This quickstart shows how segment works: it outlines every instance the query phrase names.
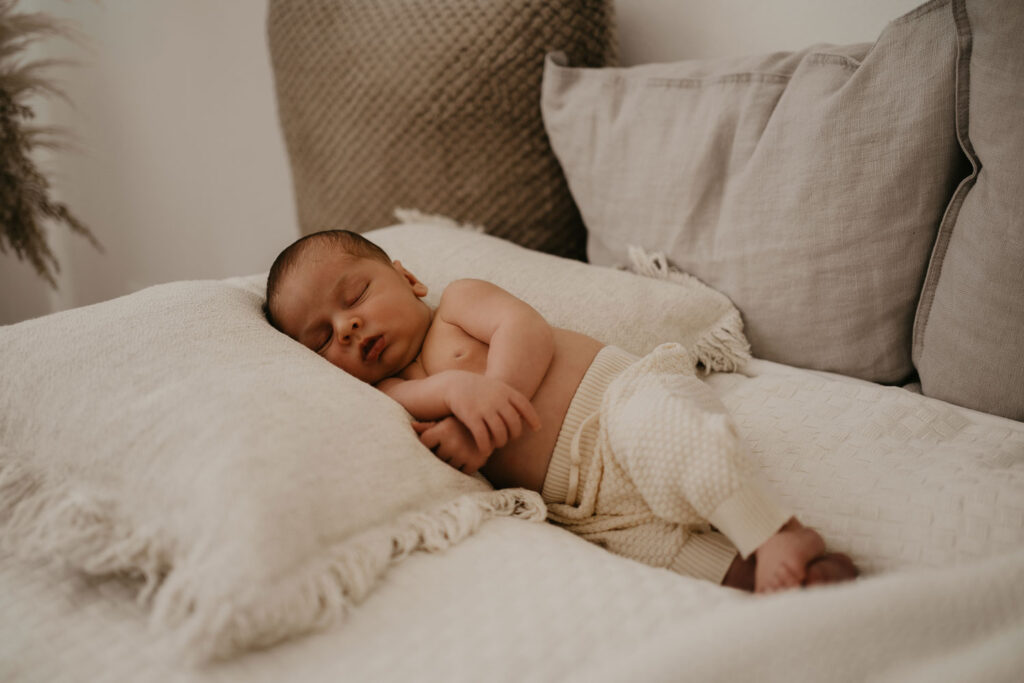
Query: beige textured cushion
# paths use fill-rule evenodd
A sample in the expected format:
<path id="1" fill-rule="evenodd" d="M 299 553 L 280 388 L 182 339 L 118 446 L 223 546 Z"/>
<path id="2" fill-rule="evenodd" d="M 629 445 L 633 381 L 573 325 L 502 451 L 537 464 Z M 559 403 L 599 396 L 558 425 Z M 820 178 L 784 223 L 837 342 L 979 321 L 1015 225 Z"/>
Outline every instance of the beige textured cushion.
<path id="1" fill-rule="evenodd" d="M 961 47 L 958 63 L 958 132 L 976 170 L 958 189 L 942 225 L 922 297 L 915 328 L 914 357 L 924 394 L 976 409 L 1024 421 L 1024 37 L 1024 5 L 1018 0 L 954 0 Z"/>
<path id="2" fill-rule="evenodd" d="M 538 103 L 544 56 L 548 50 L 565 50 L 578 63 L 601 67 L 614 57 L 609 0 L 472 0 L 377 2 L 362 0 L 270 0 L 268 28 L 281 125 L 290 158 L 302 233 L 335 227 L 363 231 L 392 224 L 395 207 L 409 207 L 487 226 L 490 232 L 535 249 L 582 259 L 586 233 L 545 135 Z"/>
<path id="3" fill-rule="evenodd" d="M 956 36 L 949 0 L 935 0 L 889 24 L 874 45 L 815 46 L 800 52 L 599 70 L 567 67 L 549 59 L 545 74 L 542 105 L 546 126 L 588 230 L 588 256 L 596 264 L 622 263 L 629 243 L 666 252 L 672 263 L 728 295 L 741 310 L 755 356 L 804 367 L 834 371 L 874 381 L 899 382 L 911 373 L 911 335 L 916 304 L 943 209 L 963 173 L 952 120 Z"/>
<path id="4" fill-rule="evenodd" d="M 465 537 L 492 515 L 510 515 L 541 521 L 545 511 L 538 495 L 521 489 L 496 490 L 445 465 L 419 443 L 402 408 L 377 390 L 352 378 L 270 327 L 261 313 L 265 275 L 238 281 L 175 283 L 153 287 L 125 297 L 0 328 L 0 537 L 5 552 L 61 562 L 92 575 L 120 574 L 136 578 L 157 637 L 167 638 L 189 659 L 223 657 L 324 626 L 347 613 L 370 592 L 386 569 L 417 549 L 440 550 Z"/>

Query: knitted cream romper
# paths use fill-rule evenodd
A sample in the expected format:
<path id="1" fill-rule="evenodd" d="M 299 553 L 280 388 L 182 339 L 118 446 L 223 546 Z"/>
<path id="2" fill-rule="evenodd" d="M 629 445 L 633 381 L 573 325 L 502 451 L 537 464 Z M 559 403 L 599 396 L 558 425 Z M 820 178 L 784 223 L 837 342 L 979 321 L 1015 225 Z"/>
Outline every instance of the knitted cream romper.
<path id="1" fill-rule="evenodd" d="M 573 398 L 560 431 L 542 489 L 550 520 L 615 553 L 667 569 L 720 583 L 738 551 L 745 559 L 793 515 L 758 484 L 731 418 L 713 392 L 695 376 L 693 358 L 680 344 L 663 344 L 641 359 L 613 346 L 602 349 L 586 373 Z"/>

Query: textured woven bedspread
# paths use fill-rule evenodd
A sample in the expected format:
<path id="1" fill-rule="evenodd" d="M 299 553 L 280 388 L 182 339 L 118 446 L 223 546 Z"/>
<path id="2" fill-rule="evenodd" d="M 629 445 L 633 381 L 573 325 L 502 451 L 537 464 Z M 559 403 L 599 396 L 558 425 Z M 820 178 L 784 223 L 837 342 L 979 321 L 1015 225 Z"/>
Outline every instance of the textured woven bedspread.
<path id="1" fill-rule="evenodd" d="M 714 374 L 709 381 L 719 392 L 768 479 L 805 522 L 819 528 L 833 547 L 851 553 L 868 573 L 922 567 L 945 567 L 1024 548 L 1024 424 L 957 407 L 904 390 L 822 373 L 803 371 L 764 361 L 754 361 L 746 368 L 750 378 L 735 374 Z"/>
<path id="2" fill-rule="evenodd" d="M 903 391 L 755 361 L 745 375 L 715 374 L 708 379 L 730 409 L 767 477 L 805 521 L 820 528 L 832 548 L 850 553 L 867 572 L 857 582 L 754 597 L 616 557 L 553 526 L 497 520 L 444 554 L 413 556 L 393 571 L 346 623 L 307 638 L 203 669 L 185 669 L 145 629 L 144 614 L 113 581 L 97 584 L 59 572 L 0 561 L 0 679 L 19 681 L 91 680 L 275 681 L 382 680 L 478 681 L 765 680 L 1015 681 L 1024 669 L 1024 471 L 1024 424 L 963 410 Z"/>

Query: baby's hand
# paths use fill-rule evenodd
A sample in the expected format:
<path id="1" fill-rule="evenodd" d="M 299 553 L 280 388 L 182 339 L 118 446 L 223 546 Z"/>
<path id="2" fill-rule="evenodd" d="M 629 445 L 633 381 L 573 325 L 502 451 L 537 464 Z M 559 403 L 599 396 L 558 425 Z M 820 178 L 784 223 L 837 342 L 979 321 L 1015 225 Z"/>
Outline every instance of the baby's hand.
<path id="1" fill-rule="evenodd" d="M 433 451 L 438 458 L 455 468 L 467 474 L 473 474 L 486 463 L 493 451 L 479 452 L 472 435 L 456 417 L 448 417 L 442 420 L 425 422 L 415 421 L 411 424 L 419 436 L 422 444 Z"/>
<path id="2" fill-rule="evenodd" d="M 521 435 L 523 419 L 535 430 L 540 429 L 540 420 L 530 401 L 520 392 L 502 381 L 467 371 L 452 371 L 445 396 L 446 403 L 452 414 L 459 419 L 472 436 L 479 451 L 489 453 Z"/>

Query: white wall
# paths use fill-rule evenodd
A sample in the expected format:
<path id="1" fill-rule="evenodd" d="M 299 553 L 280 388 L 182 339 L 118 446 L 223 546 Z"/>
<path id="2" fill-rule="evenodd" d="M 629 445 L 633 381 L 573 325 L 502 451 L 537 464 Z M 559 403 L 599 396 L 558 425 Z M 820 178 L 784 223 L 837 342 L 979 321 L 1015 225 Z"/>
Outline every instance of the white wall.
<path id="1" fill-rule="evenodd" d="M 156 283 L 180 279 L 225 277 L 264 271 L 279 249 L 297 236 L 289 174 L 276 118 L 264 26 L 266 7 L 264 0 L 21 0 L 22 10 L 41 9 L 74 21 L 86 38 L 80 46 L 49 40 L 44 49 L 48 56 L 72 57 L 81 65 L 59 71 L 74 108 L 55 102 L 40 108 L 41 121 L 62 124 L 75 133 L 79 151 L 64 151 L 48 162 L 58 197 L 92 228 L 107 250 L 102 255 L 60 227 L 52 240 L 61 262 L 60 290 L 55 293 L 12 257 L 0 255 L 0 324 L 111 298 Z M 625 64 L 800 48 L 814 42 L 848 43 L 873 40 L 887 21 L 919 4 L 911 0 L 617 0 L 622 58 Z"/>
<path id="2" fill-rule="evenodd" d="M 922 4 L 925 0 L 616 0 L 620 35 L 621 60 L 624 65 L 705 57 L 713 57 L 795 50 L 816 43 L 843 44 L 874 41 L 887 22 Z"/>
<path id="3" fill-rule="evenodd" d="M 46 56 L 71 57 L 80 65 L 56 71 L 74 107 L 53 101 L 40 108 L 41 118 L 72 130 L 78 150 L 65 150 L 45 164 L 53 176 L 56 195 L 93 230 L 106 249 L 103 255 L 62 227 L 51 232 L 62 265 L 59 294 L 51 295 L 48 287 L 9 255 L 0 257 L 0 323 L 7 323 L 54 310 L 108 299 L 152 284 L 179 279 L 216 278 L 265 271 L 278 249 L 297 236 L 290 180 L 277 122 L 265 35 L 265 2 L 250 0 L 109 0 L 95 1 L 36 0 L 19 3 L 23 11 L 41 9 L 73 21 L 85 38 L 81 46 L 51 39 L 45 46 Z"/>

